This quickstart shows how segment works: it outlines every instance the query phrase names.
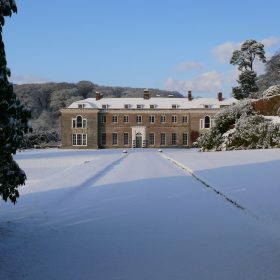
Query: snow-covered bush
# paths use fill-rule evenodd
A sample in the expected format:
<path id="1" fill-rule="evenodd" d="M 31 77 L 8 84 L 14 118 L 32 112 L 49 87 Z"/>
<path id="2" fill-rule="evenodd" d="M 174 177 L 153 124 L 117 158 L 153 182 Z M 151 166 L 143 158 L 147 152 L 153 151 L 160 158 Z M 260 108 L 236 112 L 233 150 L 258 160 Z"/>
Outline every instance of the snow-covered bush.
<path id="1" fill-rule="evenodd" d="M 262 116 L 256 114 L 252 108 L 250 101 L 245 101 L 228 108 L 217 114 L 215 118 L 216 122 L 209 132 L 198 138 L 197 145 L 203 151 L 217 150 L 250 149 L 263 148 L 280 147 L 280 124 L 276 124 L 267 119 Z"/>

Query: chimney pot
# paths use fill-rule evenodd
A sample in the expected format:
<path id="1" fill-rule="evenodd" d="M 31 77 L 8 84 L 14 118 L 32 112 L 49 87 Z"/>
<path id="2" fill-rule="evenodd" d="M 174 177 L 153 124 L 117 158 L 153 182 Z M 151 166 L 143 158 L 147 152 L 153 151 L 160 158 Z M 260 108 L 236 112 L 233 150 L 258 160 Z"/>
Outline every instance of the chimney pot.
<path id="1" fill-rule="evenodd" d="M 102 99 L 103 95 L 103 94 L 97 91 L 96 92 L 96 99 L 97 101 L 101 99 Z"/>
<path id="2" fill-rule="evenodd" d="M 192 91 L 190 89 L 188 92 L 188 99 L 190 102 L 193 98 L 192 97 Z"/>
<path id="3" fill-rule="evenodd" d="M 150 97 L 149 90 L 147 89 L 144 90 L 143 98 L 146 99 L 150 99 Z"/>
<path id="4" fill-rule="evenodd" d="M 219 101 L 223 101 L 223 96 L 222 92 L 219 92 L 218 95 L 218 99 Z"/>

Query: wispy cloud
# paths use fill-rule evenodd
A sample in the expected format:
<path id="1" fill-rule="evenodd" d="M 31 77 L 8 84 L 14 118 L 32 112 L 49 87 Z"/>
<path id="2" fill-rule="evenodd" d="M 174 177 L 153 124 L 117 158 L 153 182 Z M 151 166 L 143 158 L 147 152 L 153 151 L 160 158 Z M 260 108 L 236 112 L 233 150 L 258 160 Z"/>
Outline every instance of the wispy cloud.
<path id="1" fill-rule="evenodd" d="M 171 78 L 167 79 L 165 83 L 165 88 L 169 90 L 175 90 L 180 92 L 183 93 L 189 90 L 192 90 L 198 93 L 212 92 L 216 92 L 221 90 L 224 78 L 221 74 L 215 71 L 209 71 L 211 72 L 206 72 L 199 76 L 193 79 L 185 80 L 178 80 Z"/>
<path id="2" fill-rule="evenodd" d="M 50 80 L 46 78 L 32 75 L 27 74 L 25 75 L 12 75 L 9 80 L 13 83 L 16 84 L 20 84 L 37 83 L 43 83 L 50 82 Z"/>
<path id="3" fill-rule="evenodd" d="M 185 72 L 199 69 L 203 69 L 204 67 L 205 66 L 201 63 L 189 61 L 185 62 L 184 62 L 176 66 L 174 69 L 176 72 Z"/>
<path id="4" fill-rule="evenodd" d="M 240 49 L 241 46 L 243 42 L 226 42 L 214 48 L 212 52 L 216 56 L 220 63 L 224 63 L 228 64 L 230 61 L 233 51 L 236 50 Z M 270 48 L 275 46 L 279 43 L 279 39 L 276 37 L 268 37 L 270 38 L 266 38 L 260 41 L 261 42 L 264 44 L 265 48 Z"/>

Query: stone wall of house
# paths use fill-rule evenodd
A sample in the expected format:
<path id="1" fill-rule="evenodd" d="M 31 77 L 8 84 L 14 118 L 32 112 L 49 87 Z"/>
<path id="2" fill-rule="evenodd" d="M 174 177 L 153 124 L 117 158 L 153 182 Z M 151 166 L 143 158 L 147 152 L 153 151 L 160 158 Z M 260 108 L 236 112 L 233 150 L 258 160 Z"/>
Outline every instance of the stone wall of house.
<path id="1" fill-rule="evenodd" d="M 200 124 L 200 120 L 208 116 L 212 119 L 219 109 L 159 109 L 132 109 L 63 109 L 61 112 L 61 125 L 62 147 L 65 148 L 128 148 L 134 146 L 133 139 L 138 128 L 145 132 L 142 136 L 145 141 L 144 146 L 157 148 L 164 147 L 191 147 L 198 137 L 208 129 L 201 129 Z M 73 134 L 87 134 L 87 146 L 73 146 Z M 72 120 L 78 116 L 87 119 L 87 128 L 73 128 Z M 166 136 L 166 144 L 162 145 L 161 140 L 161 136 L 164 132 Z M 149 142 L 151 133 L 154 133 L 154 145 Z M 113 145 L 113 133 L 117 134 L 117 143 Z M 128 144 L 124 144 L 125 133 L 128 133 Z M 187 134 L 187 142 L 183 143 L 184 134 Z M 102 137 L 103 139 L 106 134 L 106 144 L 102 143 Z M 165 116 L 165 122 L 161 123 L 161 116 Z M 176 135 L 176 143 L 174 143 L 174 135 L 172 140 L 172 133 Z M 141 116 L 141 122 L 137 122 L 137 116 Z M 154 123 L 150 121 L 150 116 L 154 116 Z M 128 122 L 123 121 L 126 115 L 128 118 Z M 117 122 L 113 122 L 114 117 L 117 117 Z M 173 121 L 176 116 L 176 122 Z M 106 117 L 106 123 L 104 121 Z"/>

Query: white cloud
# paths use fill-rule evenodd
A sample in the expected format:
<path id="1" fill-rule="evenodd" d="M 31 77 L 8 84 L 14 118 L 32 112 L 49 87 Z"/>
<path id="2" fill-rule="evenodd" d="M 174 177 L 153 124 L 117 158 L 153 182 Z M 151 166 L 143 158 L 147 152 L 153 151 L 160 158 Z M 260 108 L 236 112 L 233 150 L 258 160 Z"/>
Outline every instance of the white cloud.
<path id="1" fill-rule="evenodd" d="M 261 40 L 261 43 L 263 43 L 265 47 L 266 48 L 270 48 L 278 44 L 279 43 L 279 39 L 276 37 L 272 37 L 268 38 Z"/>
<path id="2" fill-rule="evenodd" d="M 209 72 L 203 73 L 202 75 L 193 79 L 185 80 L 178 80 L 171 78 L 167 79 L 165 83 L 165 88 L 169 90 L 174 90 L 183 93 L 187 92 L 189 90 L 193 90 L 193 91 L 198 93 L 217 92 L 221 90 L 224 78 L 221 74 L 215 71 L 211 71 Z"/>
<path id="3" fill-rule="evenodd" d="M 213 53 L 217 58 L 220 62 L 224 64 L 224 63 L 229 64 L 233 51 L 236 50 L 240 49 L 241 46 L 243 42 L 227 42 L 225 43 L 220 45 L 213 49 Z M 276 37 L 268 37 L 270 38 L 266 38 L 260 41 L 261 42 L 264 44 L 265 48 L 270 48 L 278 44 L 279 43 L 279 39 Z"/>
<path id="4" fill-rule="evenodd" d="M 15 84 L 20 84 L 37 83 L 45 83 L 51 81 L 46 78 L 27 74 L 25 75 L 11 75 L 10 80 L 9 78 L 10 82 L 11 82 Z"/>
<path id="5" fill-rule="evenodd" d="M 221 63 L 225 63 L 229 64 L 232 54 L 234 50 L 240 49 L 242 43 L 228 42 L 225 43 L 220 45 L 213 49 L 213 52 L 214 54 L 218 59 Z"/>
<path id="6" fill-rule="evenodd" d="M 204 67 L 204 65 L 200 63 L 189 61 L 185 62 L 184 62 L 176 66 L 174 70 L 177 72 L 182 72 L 189 71 L 197 69 L 203 69 Z"/>

